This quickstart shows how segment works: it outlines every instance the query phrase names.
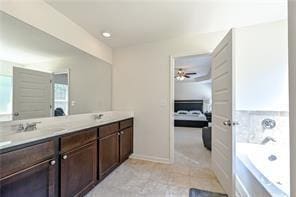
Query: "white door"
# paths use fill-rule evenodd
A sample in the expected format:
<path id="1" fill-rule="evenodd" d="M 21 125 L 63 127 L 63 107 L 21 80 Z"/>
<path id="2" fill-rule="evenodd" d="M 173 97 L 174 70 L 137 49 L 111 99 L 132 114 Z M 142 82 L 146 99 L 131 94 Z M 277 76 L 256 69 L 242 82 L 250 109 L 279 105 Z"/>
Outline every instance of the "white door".
<path id="1" fill-rule="evenodd" d="M 49 73 L 26 69 L 15 67 L 13 67 L 13 120 L 27 119 L 32 118 L 47 117 L 51 116 L 52 91 L 51 80 L 51 74 Z"/>
<path id="2" fill-rule="evenodd" d="M 212 94 L 213 98 L 212 105 L 212 112 L 213 116 L 212 125 L 212 167 L 220 183 L 226 192 L 229 196 L 233 196 L 233 183 L 234 171 L 233 167 L 234 163 L 233 161 L 234 155 L 233 144 L 234 140 L 234 133 L 232 127 L 232 116 L 233 96 L 232 79 L 233 73 L 232 64 L 232 39 L 233 31 L 231 30 L 224 38 L 216 48 L 212 54 L 213 58 L 212 65 Z"/>

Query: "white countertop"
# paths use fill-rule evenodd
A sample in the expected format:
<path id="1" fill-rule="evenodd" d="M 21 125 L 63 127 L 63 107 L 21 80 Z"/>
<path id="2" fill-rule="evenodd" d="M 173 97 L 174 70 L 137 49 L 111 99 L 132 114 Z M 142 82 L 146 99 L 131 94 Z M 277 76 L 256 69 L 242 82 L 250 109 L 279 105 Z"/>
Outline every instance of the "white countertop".
<path id="1" fill-rule="evenodd" d="M 109 111 L 107 112 L 102 112 L 85 114 L 73 115 L 61 117 L 55 117 L 35 119 L 16 121 L 4 122 L 0 123 L 0 150 L 13 147 L 19 145 L 44 139 L 52 137 L 70 133 L 81 130 L 93 127 L 96 127 L 110 123 L 134 117 L 132 112 L 116 111 Z M 24 132 L 16 132 L 16 125 L 21 123 L 32 122 L 36 122 L 42 122 L 37 125 L 37 130 Z M 98 120 L 93 119 L 95 114 L 103 114 L 102 119 Z"/>

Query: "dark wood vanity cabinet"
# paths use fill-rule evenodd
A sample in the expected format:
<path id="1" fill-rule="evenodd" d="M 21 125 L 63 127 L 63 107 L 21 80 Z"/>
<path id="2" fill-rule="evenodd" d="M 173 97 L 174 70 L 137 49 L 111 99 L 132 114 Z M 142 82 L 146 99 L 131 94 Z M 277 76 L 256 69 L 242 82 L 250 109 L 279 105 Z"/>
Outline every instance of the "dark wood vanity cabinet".
<path id="1" fill-rule="evenodd" d="M 0 155 L 0 197 L 23 196 L 29 196 L 33 197 L 46 196 L 56 196 L 57 194 L 55 183 L 56 179 L 55 172 L 56 174 L 56 161 L 54 158 L 54 143 L 51 141 L 35 145 L 6 153 Z"/>
<path id="2" fill-rule="evenodd" d="M 125 161 L 131 155 L 133 151 L 133 128 L 131 127 L 120 131 L 120 161 L 121 163 Z"/>
<path id="3" fill-rule="evenodd" d="M 119 136 L 117 130 L 115 133 L 99 139 L 99 152 L 98 156 L 99 166 L 99 170 L 98 177 L 100 181 L 102 179 L 106 176 L 115 168 L 118 166 L 119 162 Z"/>
<path id="4" fill-rule="evenodd" d="M 122 121 L 104 126 L 99 128 L 99 138 L 98 142 L 99 150 L 98 158 L 99 164 L 98 179 L 101 180 L 105 177 L 111 172 L 121 163 L 127 159 L 133 151 L 133 119 L 128 119 Z"/>
<path id="5" fill-rule="evenodd" d="M 0 197 L 24 196 L 37 197 L 43 196 L 47 196 L 51 197 L 55 196 L 55 167 L 49 163 L 52 160 L 47 160 L 37 164 L 17 173 L 5 178 L 1 180 L 1 192 Z"/>
<path id="6" fill-rule="evenodd" d="M 61 138 L 61 143 L 60 166 L 60 192 L 62 197 L 70 196 L 80 196 L 84 194 L 92 188 L 96 184 L 97 178 L 97 129 L 91 129 L 87 130 Z"/>
<path id="7" fill-rule="evenodd" d="M 0 197 L 23 196 L 37 197 L 72 196 L 82 196 L 90 190 L 125 160 L 126 160 L 133 151 L 133 119 L 128 119 L 99 127 L 87 129 L 65 135 L 53 137 L 39 142 L 35 142 L 8 150 L 2 151 L 0 155 Z"/>
<path id="8" fill-rule="evenodd" d="M 128 119 L 119 122 L 120 126 L 120 161 L 121 163 L 125 161 L 133 152 L 133 119 Z"/>

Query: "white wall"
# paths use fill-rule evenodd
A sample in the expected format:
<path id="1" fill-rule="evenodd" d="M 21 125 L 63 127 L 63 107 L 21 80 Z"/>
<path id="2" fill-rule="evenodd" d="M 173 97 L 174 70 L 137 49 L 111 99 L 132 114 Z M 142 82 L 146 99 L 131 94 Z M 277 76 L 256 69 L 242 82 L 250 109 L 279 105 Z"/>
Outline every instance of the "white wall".
<path id="1" fill-rule="evenodd" d="M 81 27 L 76 24 L 53 8 L 42 0 L 27 1 L 12 0 L 8 1 L 0 1 L 0 9 L 4 12 L 47 33 L 65 42 L 105 61 L 108 63 L 112 63 L 112 49 L 91 35 Z"/>
<path id="2" fill-rule="evenodd" d="M 175 100 L 189 100 L 193 99 L 198 100 L 207 100 L 211 99 L 211 83 L 209 82 L 205 83 L 191 82 L 176 82 L 175 85 Z"/>
<path id="3" fill-rule="evenodd" d="M 290 79 L 290 126 L 291 126 L 290 130 L 290 134 L 291 142 L 290 140 L 291 148 L 291 197 L 296 197 L 296 167 L 295 169 L 296 163 L 296 2 L 291 0 L 289 3 L 289 51 Z"/>
<path id="4" fill-rule="evenodd" d="M 269 23 L 236 29 L 236 87 L 236 95 L 237 109 L 239 110 L 276 111 L 288 111 L 288 54 L 287 21 L 279 21 L 277 22 Z"/>
<path id="5" fill-rule="evenodd" d="M 170 108 L 169 104 L 170 98 L 170 55 L 201 54 L 208 53 L 212 51 L 225 34 L 223 31 L 218 33 L 202 34 L 197 35 L 193 34 L 184 36 L 168 40 L 143 44 L 136 46 L 121 48 L 114 51 L 113 58 L 113 97 L 112 104 L 114 110 L 131 110 L 135 112 L 135 122 L 134 151 L 136 156 L 165 161 L 170 160 L 170 140 L 169 136 L 170 132 Z"/>
<path id="6" fill-rule="evenodd" d="M 212 92 L 211 87 L 211 82 L 175 82 L 175 90 L 174 92 L 175 96 L 175 100 L 208 100 L 208 101 L 212 100 L 211 95 Z M 205 104 L 204 107 L 204 111 L 207 110 L 207 106 Z"/>

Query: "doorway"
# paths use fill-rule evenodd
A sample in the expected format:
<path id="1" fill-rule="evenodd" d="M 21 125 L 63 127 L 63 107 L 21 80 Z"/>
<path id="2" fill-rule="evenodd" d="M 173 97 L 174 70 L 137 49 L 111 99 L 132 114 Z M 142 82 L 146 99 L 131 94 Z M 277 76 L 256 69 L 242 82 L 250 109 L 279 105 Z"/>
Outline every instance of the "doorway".
<path id="1" fill-rule="evenodd" d="M 211 138 L 210 134 L 211 118 L 211 91 L 211 54 L 196 54 L 194 55 L 178 56 L 172 57 L 173 68 L 173 81 L 174 93 L 172 98 L 173 108 L 172 114 L 173 120 L 174 150 L 174 163 L 190 166 L 194 166 L 197 168 L 205 169 L 210 171 L 211 163 Z"/>
<path id="2" fill-rule="evenodd" d="M 53 92 L 53 112 L 54 116 L 64 116 L 69 115 L 70 106 L 69 103 L 69 91 L 70 93 L 69 86 L 69 71 L 65 71 L 67 72 L 63 72 L 53 73 L 53 82 L 52 86 Z"/>

